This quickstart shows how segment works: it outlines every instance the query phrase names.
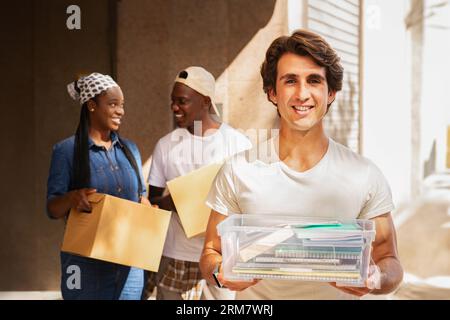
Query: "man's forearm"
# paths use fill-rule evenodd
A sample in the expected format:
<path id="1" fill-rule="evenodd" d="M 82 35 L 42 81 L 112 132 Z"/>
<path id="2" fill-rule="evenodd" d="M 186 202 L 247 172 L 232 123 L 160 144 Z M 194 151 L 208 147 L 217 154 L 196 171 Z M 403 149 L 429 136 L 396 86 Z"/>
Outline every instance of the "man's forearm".
<path id="1" fill-rule="evenodd" d="M 401 282 L 403 278 L 403 269 L 398 259 L 394 257 L 387 257 L 377 262 L 377 265 L 380 269 L 381 274 L 380 278 L 380 289 L 376 289 L 371 292 L 371 294 L 387 294 L 392 292 L 398 287 Z"/>
<path id="2" fill-rule="evenodd" d="M 208 250 L 205 250 L 201 257 L 200 262 L 200 267 L 203 278 L 207 280 L 210 284 L 215 285 L 216 285 L 216 282 L 212 274 L 216 266 L 221 264 L 222 260 L 222 256 L 217 252 L 211 249 L 206 249 Z"/>

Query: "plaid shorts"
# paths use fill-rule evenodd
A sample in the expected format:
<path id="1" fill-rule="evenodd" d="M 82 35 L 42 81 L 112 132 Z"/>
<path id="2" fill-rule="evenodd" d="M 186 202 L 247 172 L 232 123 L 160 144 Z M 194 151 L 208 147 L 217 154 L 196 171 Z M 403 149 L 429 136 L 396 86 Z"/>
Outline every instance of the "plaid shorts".
<path id="1" fill-rule="evenodd" d="M 180 293 L 185 300 L 199 300 L 201 296 L 205 282 L 202 278 L 198 262 L 183 261 L 170 258 L 167 268 L 161 278 L 159 285 L 168 290 Z"/>

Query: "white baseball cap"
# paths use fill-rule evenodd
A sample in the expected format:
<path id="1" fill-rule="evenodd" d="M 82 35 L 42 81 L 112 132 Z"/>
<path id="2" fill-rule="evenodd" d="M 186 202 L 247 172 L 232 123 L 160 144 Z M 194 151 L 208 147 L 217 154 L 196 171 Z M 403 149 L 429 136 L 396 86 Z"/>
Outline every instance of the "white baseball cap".
<path id="1" fill-rule="evenodd" d="M 198 66 L 191 66 L 186 68 L 179 72 L 174 81 L 184 84 L 189 87 L 201 94 L 210 98 L 212 106 L 217 116 L 221 117 L 214 101 L 215 91 L 215 80 L 212 74 L 203 68 Z"/>

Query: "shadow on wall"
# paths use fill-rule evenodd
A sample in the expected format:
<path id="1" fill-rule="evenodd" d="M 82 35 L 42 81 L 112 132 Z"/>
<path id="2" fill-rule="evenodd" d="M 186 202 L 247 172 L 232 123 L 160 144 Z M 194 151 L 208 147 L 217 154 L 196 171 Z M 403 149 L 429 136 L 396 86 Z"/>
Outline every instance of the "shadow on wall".
<path id="1" fill-rule="evenodd" d="M 216 36 L 218 40 L 226 41 L 226 48 L 227 52 L 225 64 L 221 71 L 214 74 L 216 78 L 226 69 L 242 50 L 250 41 L 260 29 L 267 25 L 273 14 L 277 0 L 268 0 L 262 1 L 258 0 L 246 1 L 246 4 L 239 0 L 226 0 L 229 12 L 229 16 L 226 19 L 230 21 L 228 27 L 228 39 L 221 39 L 222 33 L 219 31 Z M 243 8 L 244 4 L 248 8 Z M 205 2 L 201 0 L 201 4 Z"/>
<path id="2" fill-rule="evenodd" d="M 217 86 L 216 95 L 218 100 L 224 105 L 223 120 L 232 126 L 241 129 L 245 132 L 250 131 L 259 131 L 257 141 L 265 140 L 270 137 L 270 130 L 258 130 L 259 129 L 273 129 L 279 127 L 279 119 L 277 115 L 276 109 L 267 99 L 266 95 L 263 91 L 263 86 L 260 71 L 261 64 L 264 60 L 267 49 L 274 39 L 282 35 L 287 35 L 289 31 L 286 15 L 288 9 L 287 1 L 281 0 L 277 0 L 274 4 L 270 19 L 265 25 L 261 25 L 259 29 L 217 79 Z"/>

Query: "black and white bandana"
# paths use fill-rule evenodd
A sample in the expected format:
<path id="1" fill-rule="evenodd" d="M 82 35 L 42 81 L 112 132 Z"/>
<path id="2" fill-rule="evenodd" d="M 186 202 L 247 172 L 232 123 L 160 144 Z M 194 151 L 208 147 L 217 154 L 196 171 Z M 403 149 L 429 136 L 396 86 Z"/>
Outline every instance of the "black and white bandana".
<path id="1" fill-rule="evenodd" d="M 109 75 L 105 75 L 98 73 L 93 73 L 85 77 L 82 77 L 78 80 L 67 85 L 67 89 L 70 96 L 75 100 L 79 100 L 81 105 L 103 92 L 110 88 L 114 87 L 118 87 L 118 85 Z M 75 86 L 80 90 L 79 94 L 75 87 Z"/>

